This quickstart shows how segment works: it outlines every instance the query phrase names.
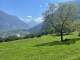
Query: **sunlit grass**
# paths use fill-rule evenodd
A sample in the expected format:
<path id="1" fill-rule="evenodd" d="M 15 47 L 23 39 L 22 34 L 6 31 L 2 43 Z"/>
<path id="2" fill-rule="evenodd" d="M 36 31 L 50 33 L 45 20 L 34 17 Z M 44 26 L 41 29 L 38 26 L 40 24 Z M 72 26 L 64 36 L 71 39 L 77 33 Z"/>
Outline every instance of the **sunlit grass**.
<path id="1" fill-rule="evenodd" d="M 1 43 L 0 44 L 0 60 L 80 60 L 80 41 L 79 40 L 80 40 L 78 36 L 74 34 L 72 35 L 68 35 L 64 36 L 64 39 L 67 39 L 65 38 L 70 39 L 76 39 L 76 42 L 72 44 L 73 43 L 67 44 L 61 44 L 63 43 L 58 44 L 57 42 L 55 43 L 53 42 L 58 41 L 60 41 L 60 37 L 59 36 L 55 36 L 51 35 L 43 36 L 39 38 L 36 37 L 31 39 L 25 39 L 14 41 L 7 42 Z M 78 41 L 77 39 L 78 38 Z M 53 43 L 50 43 L 51 42 Z"/>

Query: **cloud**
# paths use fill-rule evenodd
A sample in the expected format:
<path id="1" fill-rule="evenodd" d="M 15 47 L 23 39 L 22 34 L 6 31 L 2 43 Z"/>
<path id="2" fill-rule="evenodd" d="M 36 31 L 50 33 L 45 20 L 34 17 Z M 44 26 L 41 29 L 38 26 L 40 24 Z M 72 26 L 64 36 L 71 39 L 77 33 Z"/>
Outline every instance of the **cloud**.
<path id="1" fill-rule="evenodd" d="M 19 17 L 23 22 L 27 23 L 31 22 L 32 18 L 32 16 L 22 16 L 24 17 Z"/>
<path id="2" fill-rule="evenodd" d="M 31 16 L 26 16 L 22 17 L 19 17 L 20 19 L 26 23 L 29 23 L 38 24 L 42 22 L 43 22 L 43 17 L 39 17 L 35 18 Z"/>
<path id="3" fill-rule="evenodd" d="M 42 23 L 44 21 L 43 18 L 44 17 L 37 17 L 37 18 L 33 20 L 37 23 Z"/>
<path id="4" fill-rule="evenodd" d="M 28 18 L 32 18 L 32 16 L 25 16 Z"/>
<path id="5" fill-rule="evenodd" d="M 43 22 L 43 20 L 44 22 L 43 17 L 37 17 L 35 18 L 31 16 L 25 16 L 23 17 L 19 17 L 23 22 L 27 23 L 30 28 L 31 28 Z"/>

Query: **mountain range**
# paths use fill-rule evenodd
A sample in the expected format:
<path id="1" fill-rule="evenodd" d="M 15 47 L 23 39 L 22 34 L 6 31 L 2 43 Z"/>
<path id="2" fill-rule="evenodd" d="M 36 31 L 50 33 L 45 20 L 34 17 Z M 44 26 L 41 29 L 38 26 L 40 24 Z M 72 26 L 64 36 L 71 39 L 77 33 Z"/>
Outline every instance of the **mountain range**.
<path id="1" fill-rule="evenodd" d="M 29 24 L 27 24 L 22 21 L 17 17 L 12 15 L 10 15 L 2 11 L 0 11 L 0 31 L 9 31 L 19 29 L 28 29 L 29 28 L 28 25 Z"/>
<path id="2" fill-rule="evenodd" d="M 11 15 L 8 14 L 0 10 L 0 33 L 1 35 L 0 36 L 6 36 L 10 35 L 21 34 L 25 35 L 26 34 L 33 33 L 34 31 L 34 33 L 38 32 L 41 28 L 42 24 L 41 23 L 31 28 L 31 25 L 27 23 L 26 23 L 18 18 L 18 17 Z"/>

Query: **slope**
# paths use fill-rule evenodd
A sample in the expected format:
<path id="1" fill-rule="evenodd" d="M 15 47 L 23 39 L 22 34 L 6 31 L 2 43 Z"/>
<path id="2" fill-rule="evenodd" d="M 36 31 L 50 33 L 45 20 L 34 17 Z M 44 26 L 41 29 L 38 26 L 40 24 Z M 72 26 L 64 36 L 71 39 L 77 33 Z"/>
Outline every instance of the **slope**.
<path id="1" fill-rule="evenodd" d="M 60 37 L 55 36 L 51 35 L 46 35 L 48 36 L 43 36 L 39 38 L 25 39 L 16 41 L 1 43 L 0 46 L 0 60 L 80 60 L 80 38 L 76 35 L 69 35 L 65 36 L 65 38 L 69 38 L 74 41 L 75 40 L 77 40 L 73 43 L 69 43 L 71 44 L 65 43 L 66 44 L 59 42 L 60 38 Z"/>
<path id="2" fill-rule="evenodd" d="M 0 10 L 0 31 L 6 31 L 19 29 L 28 29 L 28 25 L 26 24 L 17 17 L 16 16 L 10 15 Z"/>

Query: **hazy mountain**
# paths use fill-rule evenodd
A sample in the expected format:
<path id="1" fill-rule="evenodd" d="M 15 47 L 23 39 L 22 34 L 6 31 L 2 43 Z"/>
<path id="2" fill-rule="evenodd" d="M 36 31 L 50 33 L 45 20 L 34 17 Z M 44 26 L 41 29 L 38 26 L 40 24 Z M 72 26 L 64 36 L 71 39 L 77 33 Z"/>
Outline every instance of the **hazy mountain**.
<path id="1" fill-rule="evenodd" d="M 37 25 L 30 29 L 27 30 L 32 33 L 37 33 L 41 32 L 43 24 L 44 23 L 41 23 Z"/>
<path id="2" fill-rule="evenodd" d="M 36 24 L 38 25 L 34 26 L 31 28 L 29 23 L 26 23 L 21 20 L 17 17 L 12 15 L 10 15 L 2 11 L 0 11 L 0 37 L 5 37 L 13 35 L 20 34 L 21 36 L 25 36 L 24 35 L 32 33 L 36 33 L 40 32 L 40 31 L 42 27 L 42 23 L 40 24 Z"/>
<path id="3" fill-rule="evenodd" d="M 43 17 L 37 17 L 29 16 L 25 16 L 23 17 L 19 17 L 22 21 L 29 25 L 30 28 L 34 27 L 39 24 L 43 22 Z"/>
<path id="4" fill-rule="evenodd" d="M 10 15 L 2 11 L 0 11 L 0 31 L 6 31 L 19 29 L 28 29 L 28 25 L 22 21 L 17 17 L 12 15 Z"/>

